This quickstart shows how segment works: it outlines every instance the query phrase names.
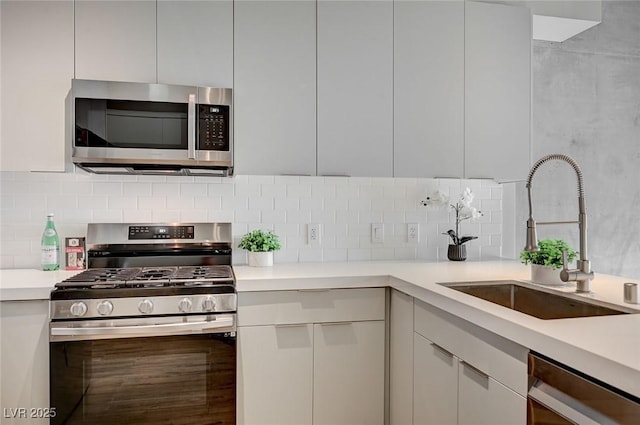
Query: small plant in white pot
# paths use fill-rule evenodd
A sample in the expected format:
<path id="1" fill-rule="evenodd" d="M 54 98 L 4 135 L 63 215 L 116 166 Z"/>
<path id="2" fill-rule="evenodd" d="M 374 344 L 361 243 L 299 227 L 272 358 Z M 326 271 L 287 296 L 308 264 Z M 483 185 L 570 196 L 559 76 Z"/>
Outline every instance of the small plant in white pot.
<path id="1" fill-rule="evenodd" d="M 560 279 L 560 271 L 563 266 L 562 252 L 566 251 L 568 262 L 573 262 L 577 254 L 577 252 L 561 239 L 543 239 L 538 242 L 539 250 L 534 252 L 522 251 L 520 255 L 521 262 L 526 265 L 531 264 L 531 280 L 536 283 L 551 285 L 562 285 L 567 284 Z"/>
<path id="2" fill-rule="evenodd" d="M 254 230 L 244 235 L 237 247 L 248 250 L 248 265 L 254 267 L 267 267 L 273 265 L 273 252 L 279 250 L 281 247 L 279 237 L 271 231 L 265 231 L 258 229 L 259 230 Z"/>

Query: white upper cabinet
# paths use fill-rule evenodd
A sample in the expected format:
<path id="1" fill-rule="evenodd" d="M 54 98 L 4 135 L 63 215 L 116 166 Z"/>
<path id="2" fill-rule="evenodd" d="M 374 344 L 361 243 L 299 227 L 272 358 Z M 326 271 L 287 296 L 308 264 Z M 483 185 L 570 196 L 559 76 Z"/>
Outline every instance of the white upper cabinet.
<path id="1" fill-rule="evenodd" d="M 398 177 L 463 177 L 464 119 L 464 1 L 430 1 L 398 0 L 394 4 L 394 174 Z"/>
<path id="2" fill-rule="evenodd" d="M 186 1 L 165 0 L 157 2 L 157 51 L 158 83 L 192 85 L 229 88 L 233 86 L 233 2 L 229 0 L 205 1 Z"/>
<path id="3" fill-rule="evenodd" d="M 86 79 L 143 82 L 153 83 L 157 81 L 156 54 L 156 1 L 79 0 L 75 2 L 75 77 L 81 79 Z"/>
<path id="4" fill-rule="evenodd" d="M 317 93 L 318 99 L 317 126 L 318 158 L 317 175 L 384 176 L 393 176 L 393 3 L 389 0 L 373 1 L 328 1 L 320 0 L 317 4 L 317 58 Z"/>
<path id="5" fill-rule="evenodd" d="M 1 14 L 1 61 L 2 65 L 1 86 L 1 158 L 0 169 L 4 171 L 65 171 L 65 147 L 68 139 L 65 135 L 68 130 L 65 117 L 66 99 L 70 89 L 74 62 L 73 1 L 8 1 L 4 0 L 0 2 Z"/>
<path id="6" fill-rule="evenodd" d="M 530 168 L 531 79 L 531 12 L 527 8 L 484 3 L 467 2 L 465 6 L 465 178 L 494 178 L 500 180 L 523 180 Z"/>
<path id="7" fill-rule="evenodd" d="M 316 175 L 316 49 L 315 2 L 303 0 L 298 1 L 240 1 L 235 3 L 234 94 L 235 114 L 235 166 L 237 174 L 283 174 Z"/>

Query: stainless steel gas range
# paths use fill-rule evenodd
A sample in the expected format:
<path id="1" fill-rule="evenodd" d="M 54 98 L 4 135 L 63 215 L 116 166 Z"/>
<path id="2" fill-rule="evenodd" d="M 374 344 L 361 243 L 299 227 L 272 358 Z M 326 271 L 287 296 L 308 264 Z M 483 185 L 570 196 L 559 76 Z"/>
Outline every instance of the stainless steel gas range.
<path id="1" fill-rule="evenodd" d="M 50 375 L 51 405 L 56 412 L 51 424 L 235 424 L 236 326 L 236 302 L 235 279 L 231 265 L 232 238 L 230 223 L 89 224 L 87 231 L 87 270 L 56 285 L 50 298 Z"/>

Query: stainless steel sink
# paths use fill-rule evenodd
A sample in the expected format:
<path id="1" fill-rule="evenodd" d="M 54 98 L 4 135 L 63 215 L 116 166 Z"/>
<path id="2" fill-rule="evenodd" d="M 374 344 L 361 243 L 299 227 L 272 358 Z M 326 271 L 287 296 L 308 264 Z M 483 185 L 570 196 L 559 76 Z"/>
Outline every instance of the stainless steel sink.
<path id="1" fill-rule="evenodd" d="M 508 280 L 510 281 L 458 282 L 454 283 L 439 283 L 450 288 L 517 311 L 543 320 L 624 314 L 632 313 L 634 311 L 601 305 L 594 302 L 579 300 L 574 296 L 549 292 L 521 282 Z"/>

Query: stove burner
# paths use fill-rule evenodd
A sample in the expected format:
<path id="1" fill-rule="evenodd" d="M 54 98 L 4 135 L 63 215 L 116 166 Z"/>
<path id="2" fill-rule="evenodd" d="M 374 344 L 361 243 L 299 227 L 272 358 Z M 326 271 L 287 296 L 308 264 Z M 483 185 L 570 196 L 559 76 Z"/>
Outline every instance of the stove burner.
<path id="1" fill-rule="evenodd" d="M 158 269 L 156 268 L 148 269 L 144 269 L 134 277 L 135 281 L 147 280 L 151 281 L 158 280 L 167 280 L 171 278 L 176 271 L 176 267 L 171 267 L 169 268 L 162 268 Z"/>

